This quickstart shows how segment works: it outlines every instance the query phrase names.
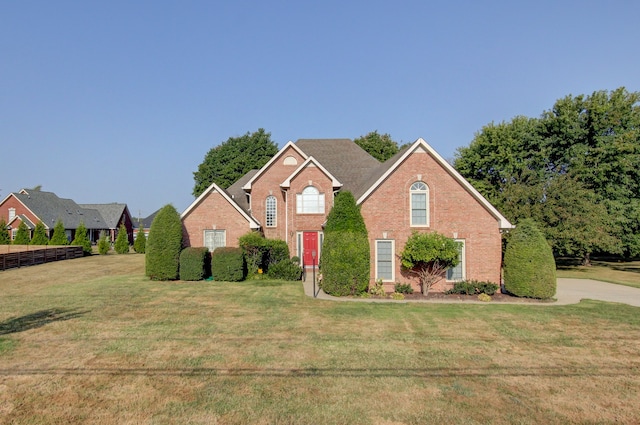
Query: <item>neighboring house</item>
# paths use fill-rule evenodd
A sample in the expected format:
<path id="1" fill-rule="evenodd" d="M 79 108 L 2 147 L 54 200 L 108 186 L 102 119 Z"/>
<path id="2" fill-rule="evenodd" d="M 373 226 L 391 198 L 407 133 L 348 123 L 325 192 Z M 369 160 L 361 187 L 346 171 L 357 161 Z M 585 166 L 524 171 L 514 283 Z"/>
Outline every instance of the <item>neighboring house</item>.
<path id="1" fill-rule="evenodd" d="M 371 280 L 381 279 L 390 291 L 396 282 L 409 282 L 418 290 L 418 281 L 402 271 L 398 256 L 412 232 L 436 231 L 460 242 L 462 260 L 433 290 L 446 290 L 457 280 L 474 279 L 499 283 L 501 279 L 501 231 L 514 227 L 494 207 L 421 138 L 384 163 L 379 162 L 349 139 L 300 139 L 296 143 L 288 142 L 261 170 L 253 170 L 225 190 L 213 184 L 194 201 L 181 215 L 184 229 L 185 246 L 205 246 L 212 250 L 220 246 L 238 246 L 238 238 L 251 230 L 260 230 L 266 237 L 286 240 L 292 254 L 300 257 L 304 265 L 316 264 L 321 255 L 324 225 L 336 193 L 342 190 L 351 191 L 360 207 L 368 231 L 371 253 Z"/>
<path id="2" fill-rule="evenodd" d="M 137 234 L 142 230 L 144 233 L 146 238 L 148 238 L 151 225 L 153 221 L 159 210 L 157 210 L 146 218 L 137 217 L 139 218 L 134 218 L 133 223 L 133 235 L 134 241 L 137 237 Z"/>
<path id="3" fill-rule="evenodd" d="M 110 240 L 114 241 L 121 222 L 125 225 L 130 243 L 133 241 L 131 216 L 126 204 L 115 203 L 105 204 L 78 204 L 70 199 L 59 198 L 55 193 L 29 189 L 23 189 L 18 192 L 11 193 L 0 202 L 0 217 L 4 217 L 13 240 L 20 222 L 24 222 L 32 233 L 37 223 L 41 221 L 44 225 L 50 239 L 53 234 L 53 230 L 57 221 L 62 220 L 69 242 L 75 238 L 75 231 L 82 222 L 88 230 L 90 240 L 93 242 L 97 241 L 102 231 L 109 235 Z"/>

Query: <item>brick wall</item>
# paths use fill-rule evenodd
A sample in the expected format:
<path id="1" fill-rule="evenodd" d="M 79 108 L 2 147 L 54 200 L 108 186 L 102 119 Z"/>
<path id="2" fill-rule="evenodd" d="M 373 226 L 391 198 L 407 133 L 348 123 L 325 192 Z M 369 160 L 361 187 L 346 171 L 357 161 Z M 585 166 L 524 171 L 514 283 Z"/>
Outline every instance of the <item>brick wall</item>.
<path id="1" fill-rule="evenodd" d="M 405 242 L 414 230 L 422 232 L 436 231 L 450 238 L 465 239 L 465 270 L 467 279 L 488 280 L 496 283 L 500 283 L 501 257 L 501 239 L 498 221 L 462 186 L 427 153 L 412 153 L 361 205 L 361 211 L 369 232 L 371 255 L 371 269 L 372 281 L 375 276 L 375 239 L 390 239 L 395 241 L 395 282 L 410 282 L 415 290 L 420 290 L 416 278 L 402 273 L 397 255 L 403 250 Z M 430 222 L 428 227 L 410 227 L 410 186 L 418 180 L 425 182 L 429 189 L 429 212 Z M 443 279 L 432 288 L 437 291 L 444 291 L 454 284 Z M 394 282 L 385 283 L 387 291 L 392 291 Z"/>

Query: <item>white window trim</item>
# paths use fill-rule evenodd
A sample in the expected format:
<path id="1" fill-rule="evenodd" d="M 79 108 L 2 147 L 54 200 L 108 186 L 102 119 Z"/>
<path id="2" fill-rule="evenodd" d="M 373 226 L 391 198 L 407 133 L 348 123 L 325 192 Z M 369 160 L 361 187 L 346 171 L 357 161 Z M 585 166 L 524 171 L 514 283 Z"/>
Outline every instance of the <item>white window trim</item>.
<path id="1" fill-rule="evenodd" d="M 325 199 L 325 194 L 320 192 L 319 189 L 312 185 L 309 185 L 303 189 L 302 193 L 296 194 L 296 214 L 324 214 L 326 210 Z M 304 211 L 304 204 L 303 199 L 305 194 L 304 191 L 312 187 L 318 194 L 312 194 L 317 196 L 315 205 L 316 209 L 313 211 Z"/>
<path id="2" fill-rule="evenodd" d="M 375 244 L 375 279 L 377 280 L 379 279 L 378 266 L 379 261 L 378 260 L 378 242 L 387 242 L 391 243 L 391 279 L 382 279 L 383 282 L 395 282 L 395 240 L 391 239 L 376 239 Z"/>
<path id="3" fill-rule="evenodd" d="M 208 248 L 210 252 L 214 252 L 213 251 L 210 247 L 206 245 L 206 236 L 207 232 L 222 232 L 223 238 L 223 243 L 222 247 L 226 247 L 227 246 L 226 237 L 226 230 L 224 229 L 204 229 L 203 234 L 203 245 Z"/>
<path id="4" fill-rule="evenodd" d="M 272 195 L 268 195 L 265 201 L 265 226 L 269 228 L 273 228 L 277 227 L 277 198 Z M 273 202 L 273 221 L 270 225 L 268 220 L 269 214 L 269 202 L 272 198 Z"/>
<path id="5" fill-rule="evenodd" d="M 449 282 L 453 282 L 462 281 L 466 280 L 466 239 L 453 239 L 457 243 L 462 243 L 462 248 L 460 254 L 460 261 L 458 266 L 461 267 L 462 275 L 461 279 L 451 280 L 453 279 L 448 279 L 448 269 L 446 273 L 447 278 L 446 281 Z"/>
<path id="6" fill-rule="evenodd" d="M 429 193 L 430 195 L 429 187 L 424 181 L 419 180 L 412 183 L 409 192 L 409 199 L 410 209 L 409 213 L 410 215 L 410 227 L 430 227 L 430 204 Z M 425 194 L 426 212 L 426 224 L 413 224 L 413 193 L 420 194 Z M 426 190 L 412 190 L 411 188 L 415 183 L 420 183 L 425 184 Z"/>

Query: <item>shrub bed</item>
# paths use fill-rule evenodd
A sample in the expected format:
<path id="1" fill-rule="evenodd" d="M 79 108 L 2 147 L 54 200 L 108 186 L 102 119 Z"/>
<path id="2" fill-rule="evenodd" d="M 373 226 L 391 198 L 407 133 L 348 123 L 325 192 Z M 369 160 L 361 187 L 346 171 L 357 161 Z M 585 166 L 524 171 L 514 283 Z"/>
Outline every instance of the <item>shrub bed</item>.
<path id="1" fill-rule="evenodd" d="M 210 262 L 210 258 L 208 248 L 204 247 L 188 247 L 183 249 L 180 255 L 180 268 L 179 266 L 180 279 L 186 281 L 197 281 L 202 280 L 208 275 L 207 270 L 207 263 Z"/>

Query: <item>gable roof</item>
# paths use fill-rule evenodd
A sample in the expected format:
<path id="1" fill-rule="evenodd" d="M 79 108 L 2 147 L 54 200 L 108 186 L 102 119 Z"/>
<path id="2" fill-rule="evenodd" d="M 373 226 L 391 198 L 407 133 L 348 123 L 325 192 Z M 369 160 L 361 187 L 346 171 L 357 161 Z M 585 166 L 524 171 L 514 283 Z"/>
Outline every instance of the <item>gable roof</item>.
<path id="1" fill-rule="evenodd" d="M 227 194 L 246 212 L 250 215 L 250 205 L 247 192 L 243 188 L 248 182 L 252 180 L 255 175 L 260 171 L 256 169 L 253 169 L 248 172 L 233 184 L 226 189 Z"/>
<path id="2" fill-rule="evenodd" d="M 254 181 L 268 169 L 270 165 L 274 163 L 279 158 L 291 147 L 306 160 L 308 156 L 303 152 L 294 144 L 290 140 L 284 147 L 280 149 L 278 153 L 271 158 L 263 167 L 256 171 L 246 183 L 241 187 L 246 191 L 250 191 L 252 185 Z"/>
<path id="3" fill-rule="evenodd" d="M 209 194 L 217 191 L 218 192 L 249 222 L 250 228 L 257 229 L 261 227 L 259 223 L 246 211 L 235 202 L 231 195 L 214 183 L 212 183 L 205 191 L 186 208 L 184 212 L 180 215 L 181 221 L 185 217 L 205 199 Z"/>
<path id="4" fill-rule="evenodd" d="M 368 177 L 372 183 L 367 186 L 357 198 L 356 197 L 358 206 L 367 199 L 369 195 L 379 187 L 389 175 L 395 171 L 406 159 L 410 155 L 422 148 L 428 154 L 469 193 L 491 214 L 498 220 L 501 229 L 510 229 L 514 227 L 487 199 L 483 196 L 423 139 L 419 138 L 413 144 L 401 151 L 371 172 Z"/>
<path id="5" fill-rule="evenodd" d="M 335 188 L 343 186 L 325 167 L 312 156 L 311 156 L 302 164 L 284 181 L 279 185 L 284 188 L 290 188 L 291 180 L 297 176 L 301 171 L 310 166 L 314 166 L 318 168 L 328 177 L 332 180 L 332 186 Z"/>
<path id="6" fill-rule="evenodd" d="M 58 220 L 61 220 L 66 229 L 76 229 L 82 221 L 87 229 L 103 229 L 107 228 L 104 219 L 97 210 L 82 207 L 70 199 L 60 198 L 52 192 L 46 192 L 38 190 L 22 190 L 9 196 L 13 196 L 25 206 L 28 210 L 42 221 L 46 228 L 53 228 Z"/>
<path id="7" fill-rule="evenodd" d="M 95 210 L 99 212 L 108 228 L 111 229 L 116 229 L 120 222 L 122 215 L 125 214 L 129 215 L 128 208 L 126 204 L 116 203 L 111 203 L 107 204 L 79 204 L 79 206 L 85 209 Z"/>

